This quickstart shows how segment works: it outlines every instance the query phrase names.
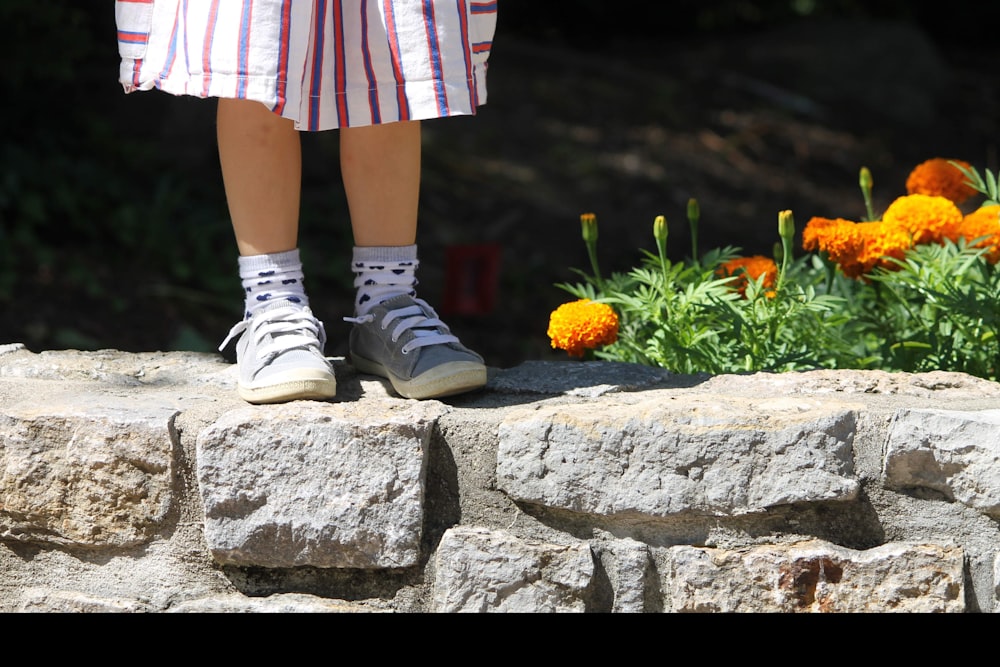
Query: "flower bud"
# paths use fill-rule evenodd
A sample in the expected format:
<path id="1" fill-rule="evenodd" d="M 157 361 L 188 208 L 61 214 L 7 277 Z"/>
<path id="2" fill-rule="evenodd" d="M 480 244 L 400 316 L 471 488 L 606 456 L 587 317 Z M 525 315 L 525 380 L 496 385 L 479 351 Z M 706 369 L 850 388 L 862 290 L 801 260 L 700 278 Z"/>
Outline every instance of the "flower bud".
<path id="1" fill-rule="evenodd" d="M 666 241 L 668 233 L 665 217 L 663 215 L 659 215 L 654 218 L 653 231 L 654 238 L 658 243 L 662 243 Z"/>
<path id="2" fill-rule="evenodd" d="M 861 167 L 859 178 L 859 184 L 863 191 L 870 192 L 873 187 L 873 179 L 870 170 L 866 167 Z"/>
<path id="3" fill-rule="evenodd" d="M 687 209 L 687 214 L 688 220 L 692 223 L 697 223 L 700 217 L 700 208 L 696 199 L 692 198 L 688 200 Z"/>
<path id="4" fill-rule="evenodd" d="M 786 239 L 790 239 L 794 237 L 795 231 L 794 218 L 791 210 L 782 210 L 778 216 L 778 228 L 779 236 Z"/>
<path id="5" fill-rule="evenodd" d="M 598 235 L 596 216 L 594 213 L 585 213 L 580 216 L 582 236 L 585 243 L 591 243 L 596 242 Z"/>

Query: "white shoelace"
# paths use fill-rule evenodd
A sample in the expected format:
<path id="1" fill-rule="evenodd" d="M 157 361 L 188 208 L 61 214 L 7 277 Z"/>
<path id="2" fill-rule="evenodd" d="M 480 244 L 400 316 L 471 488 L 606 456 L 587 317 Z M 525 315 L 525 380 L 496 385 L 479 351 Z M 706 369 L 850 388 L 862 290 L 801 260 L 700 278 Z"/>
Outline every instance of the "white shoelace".
<path id="1" fill-rule="evenodd" d="M 397 342 L 400 336 L 407 331 L 412 331 L 415 337 L 402 346 L 401 351 L 405 355 L 417 348 L 439 344 L 456 343 L 460 340 L 449 332 L 447 325 L 437 317 L 436 313 L 424 300 L 414 298 L 414 305 L 388 311 L 379 323 L 382 330 L 387 330 L 395 321 L 399 320 L 391 332 L 391 339 L 393 343 Z M 375 316 L 369 313 L 358 317 L 345 317 L 343 321 L 360 324 L 374 322 Z M 438 326 L 444 331 L 439 331 Z"/>
<path id="2" fill-rule="evenodd" d="M 323 325 L 312 314 L 310 309 L 297 307 L 282 307 L 265 311 L 265 316 L 259 316 L 250 320 L 244 320 L 233 326 L 228 335 L 219 348 L 220 352 L 235 337 L 249 329 L 255 343 L 257 358 L 267 362 L 284 352 L 299 348 L 303 349 L 316 348 L 317 340 L 321 351 L 325 343 L 326 337 Z M 265 345 L 260 344 L 268 335 L 272 340 Z"/>

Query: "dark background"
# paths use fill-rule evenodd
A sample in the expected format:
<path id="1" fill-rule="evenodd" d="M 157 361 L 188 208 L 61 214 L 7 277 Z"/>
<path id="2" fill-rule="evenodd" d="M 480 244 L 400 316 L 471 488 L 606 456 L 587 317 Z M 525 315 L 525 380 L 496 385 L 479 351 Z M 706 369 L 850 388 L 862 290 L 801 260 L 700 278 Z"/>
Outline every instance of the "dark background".
<path id="1" fill-rule="evenodd" d="M 454 329 L 492 365 L 506 368 L 527 359 L 566 358 L 547 344 L 548 313 L 569 297 L 554 284 L 577 279 L 571 268 L 589 269 L 577 222 L 584 211 L 598 215 L 602 269 L 626 272 L 652 244 L 651 220 L 661 213 L 668 218 L 671 257 L 678 261 L 714 246 L 734 245 L 751 254 L 772 252 L 778 211 L 792 209 L 800 229 L 811 216 L 859 218 L 864 212 L 856 177 L 862 165 L 872 169 L 880 208 L 902 193 L 908 170 L 929 157 L 962 158 L 981 169 L 995 169 L 998 113 L 997 46 L 985 3 L 824 2 L 654 2 L 623 4 L 603 1 L 502 0 L 489 73 L 489 100 L 476 116 L 426 122 L 420 233 L 421 295 L 444 311 Z M 0 162 L 0 343 L 22 342 L 31 349 L 214 350 L 242 313 L 242 296 L 215 148 L 214 102 L 151 92 L 125 96 L 118 83 L 113 1 L 5 0 L 0 6 L 0 72 L 4 86 L 5 135 Z M 351 241 L 337 159 L 336 132 L 305 136 L 301 245 L 312 307 L 327 324 L 329 354 L 343 355 L 353 289 L 348 264 Z M 688 199 L 697 198 L 702 211 L 699 249 L 693 248 L 684 213 Z M 449 287 L 464 286 L 468 310 L 454 310 Z M 462 248 L 496 260 L 448 263 Z"/>

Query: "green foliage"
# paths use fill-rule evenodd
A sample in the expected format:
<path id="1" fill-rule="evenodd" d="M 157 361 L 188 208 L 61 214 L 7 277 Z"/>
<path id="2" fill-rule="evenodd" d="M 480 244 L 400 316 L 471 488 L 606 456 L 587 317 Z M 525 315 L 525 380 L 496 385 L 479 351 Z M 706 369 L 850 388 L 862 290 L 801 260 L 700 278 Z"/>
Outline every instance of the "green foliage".
<path id="1" fill-rule="evenodd" d="M 593 261 L 594 274 L 576 271 L 584 281 L 556 285 L 576 297 L 612 304 L 619 316 L 620 326 L 617 342 L 593 353 L 598 358 L 662 367 L 682 374 L 763 371 L 781 372 L 807 368 L 842 367 L 858 358 L 854 343 L 843 334 L 850 324 L 843 310 L 843 298 L 822 291 L 826 276 L 825 269 L 808 258 L 791 261 L 790 237 L 785 239 L 783 278 L 775 288 L 765 287 L 763 275 L 754 280 L 748 280 L 743 295 L 733 286 L 738 276 L 723 277 L 718 270 L 728 261 L 739 257 L 739 248 L 729 247 L 711 250 L 697 261 L 673 263 L 666 258 L 665 237 L 656 254 L 643 250 L 640 265 L 626 273 L 615 273 L 603 280 Z"/>
<path id="2" fill-rule="evenodd" d="M 809 254 L 793 259 L 787 229 L 775 265 L 778 269 L 774 287 L 765 286 L 765 275 L 746 281 L 745 294 L 734 288 L 737 277 L 720 277 L 719 267 L 740 255 L 737 247 L 710 250 L 699 259 L 677 264 L 666 260 L 664 242 L 656 254 L 643 250 L 638 268 L 602 279 L 593 260 L 593 274 L 575 270 L 582 281 L 555 285 L 575 297 L 609 303 L 620 316 L 619 340 L 592 353 L 597 358 L 662 367 L 677 373 L 785 372 L 816 369 L 873 369 L 904 372 L 957 371 L 997 381 L 1000 356 L 1000 271 L 984 257 L 987 251 L 964 242 L 917 245 L 893 268 L 879 268 L 858 280 L 846 277 L 821 256 Z M 995 189 L 995 178 L 988 174 L 981 182 L 984 195 Z"/>
<path id="3" fill-rule="evenodd" d="M 998 186 L 998 179 L 996 175 L 988 169 L 981 175 L 974 166 L 967 167 L 952 160 L 952 164 L 966 176 L 967 181 L 973 188 L 986 197 L 981 206 L 997 205 L 1000 204 L 1000 186 Z"/>
<path id="4" fill-rule="evenodd" d="M 90 297 L 114 302 L 141 292 L 136 275 L 158 284 L 198 290 L 206 298 L 220 290 L 233 291 L 231 266 L 218 260 L 232 244 L 220 184 L 197 186 L 183 179 L 179 171 L 156 157 L 156 143 L 113 137 L 110 128 L 96 118 L 78 133 L 75 140 L 56 147 L 43 140 L 29 146 L 14 140 L 0 149 L 0 302 L 42 274 L 52 273 L 61 283 Z"/>
<path id="5" fill-rule="evenodd" d="M 884 335 L 881 351 L 891 368 L 907 371 L 953 370 L 996 380 L 1000 349 L 998 336 L 1000 325 L 1000 272 L 983 258 L 986 251 L 947 241 L 942 244 L 919 245 L 909 252 L 897 270 L 876 269 L 870 278 L 880 286 L 881 317 L 877 324 Z"/>

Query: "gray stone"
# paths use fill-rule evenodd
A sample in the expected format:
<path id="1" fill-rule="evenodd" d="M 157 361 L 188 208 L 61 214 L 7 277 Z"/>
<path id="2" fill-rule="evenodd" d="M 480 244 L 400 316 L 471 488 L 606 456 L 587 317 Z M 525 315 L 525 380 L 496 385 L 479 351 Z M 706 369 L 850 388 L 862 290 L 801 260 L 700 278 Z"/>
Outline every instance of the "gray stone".
<path id="1" fill-rule="evenodd" d="M 214 558 L 221 564 L 278 568 L 305 566 L 345 568 L 407 568 L 418 563 L 422 533 L 426 452 L 434 422 L 444 408 L 439 402 L 403 403 L 400 409 L 383 414 L 368 412 L 355 404 L 294 403 L 257 407 L 229 412 L 197 436 L 197 475 L 205 513 L 205 536 Z"/>
<path id="2" fill-rule="evenodd" d="M 939 494 L 942 499 L 971 507 L 991 517 L 1000 519 L 1000 410 L 957 411 L 905 409 L 897 412 L 887 439 L 884 470 L 884 483 L 887 488 L 899 491 L 930 490 Z"/>
<path id="3" fill-rule="evenodd" d="M 755 395 L 824 394 L 903 396 L 925 398 L 973 398 L 1000 397 L 1000 384 L 962 373 L 939 371 L 923 373 L 898 373 L 870 370 L 831 370 L 826 369 L 791 373 L 756 373 L 744 375 L 721 375 L 710 378 L 700 385 L 699 390 L 712 393 L 750 393 Z"/>
<path id="4" fill-rule="evenodd" d="M 22 343 L 11 343 L 9 344 L 4 344 L 0 345 L 0 356 L 27 349 Z"/>
<path id="5" fill-rule="evenodd" d="M 0 378 L 21 378 L 61 382 L 72 381 L 98 382 L 106 386 L 121 386 L 128 387 L 189 384 L 211 384 L 235 388 L 236 384 L 235 365 L 227 363 L 221 355 L 212 353 L 178 352 L 125 353 L 114 350 L 87 352 L 72 350 L 47 351 L 32 353 L 22 349 L 16 354 L 7 355 L 0 367 Z"/>
<path id="6" fill-rule="evenodd" d="M 641 403 L 620 405 L 606 400 L 598 411 L 589 403 L 512 411 L 500 425 L 497 461 L 497 485 L 518 501 L 601 516 L 628 515 L 663 517 L 686 513 L 725 516 L 746 514 L 796 502 L 839 501 L 856 499 L 860 485 L 853 475 L 852 447 L 856 413 L 835 403 L 806 399 L 733 400 L 724 396 L 679 397 L 655 390 Z"/>
<path id="7" fill-rule="evenodd" d="M 36 588 L 25 591 L 18 613 L 97 613 L 101 614 L 120 613 L 146 613 L 154 610 L 147 605 L 137 600 L 105 597 L 96 597 L 71 591 L 64 591 Z"/>
<path id="8" fill-rule="evenodd" d="M 584 596 L 594 574 L 593 556 L 587 543 L 555 544 L 522 539 L 508 532 L 477 527 L 459 527 L 448 530 L 442 538 L 436 553 L 436 575 L 433 591 L 433 603 L 435 612 L 470 613 L 504 612 L 509 613 L 562 613 L 586 611 Z"/>
<path id="9" fill-rule="evenodd" d="M 606 575 L 613 594 L 611 613 L 639 613 L 659 611 L 659 604 L 651 605 L 647 600 L 647 591 L 653 578 L 654 568 L 649 545 L 633 539 L 605 539 L 595 541 L 592 547 L 599 560 Z"/>
<path id="10" fill-rule="evenodd" d="M 891 543 L 865 551 L 852 550 L 818 540 L 800 543 L 767 545 L 739 550 L 724 550 L 679 546 L 670 549 L 671 567 L 668 584 L 670 607 L 673 612 L 758 613 L 791 613 L 814 612 L 836 613 L 893 612 L 926 613 L 965 612 L 965 599 L 962 549 L 952 546 Z"/>
<path id="11" fill-rule="evenodd" d="M 703 611 L 822 612 L 826 611 L 991 612 L 1000 610 L 1000 527 L 995 517 L 998 384 L 957 373 L 895 373 L 839 371 L 694 377 L 601 362 L 527 364 L 512 372 L 493 369 L 487 390 L 443 401 L 410 401 L 393 396 L 384 380 L 355 372 L 347 361 L 337 357 L 338 399 L 251 407 L 236 397 L 232 367 L 213 355 L 61 351 L 36 355 L 16 345 L 0 359 L 0 612 L 156 613 L 527 612 L 649 613 Z"/>
<path id="12" fill-rule="evenodd" d="M 128 546 L 141 544 L 151 539 L 163 523 L 173 499 L 174 452 L 178 444 L 174 422 L 176 410 L 153 401 L 102 398 L 80 394 L 76 403 L 57 403 L 30 407 L 23 404 L 0 411 L 0 538 L 77 547 Z"/>
<path id="13" fill-rule="evenodd" d="M 664 369 L 625 363 L 597 361 L 563 362 L 527 361 L 513 368 L 503 370 L 491 377 L 487 389 L 496 392 L 519 394 L 523 393 L 595 397 L 610 393 L 649 388 L 663 384 L 677 376 Z"/>
<path id="14" fill-rule="evenodd" d="M 183 602 L 168 609 L 168 613 L 194 613 L 198 614 L 211 613 L 271 613 L 275 614 L 300 613 L 367 613 L 379 611 L 362 605 L 340 600 L 333 600 L 306 594 L 285 593 L 264 597 L 249 597 L 238 594 L 219 596 Z"/>

